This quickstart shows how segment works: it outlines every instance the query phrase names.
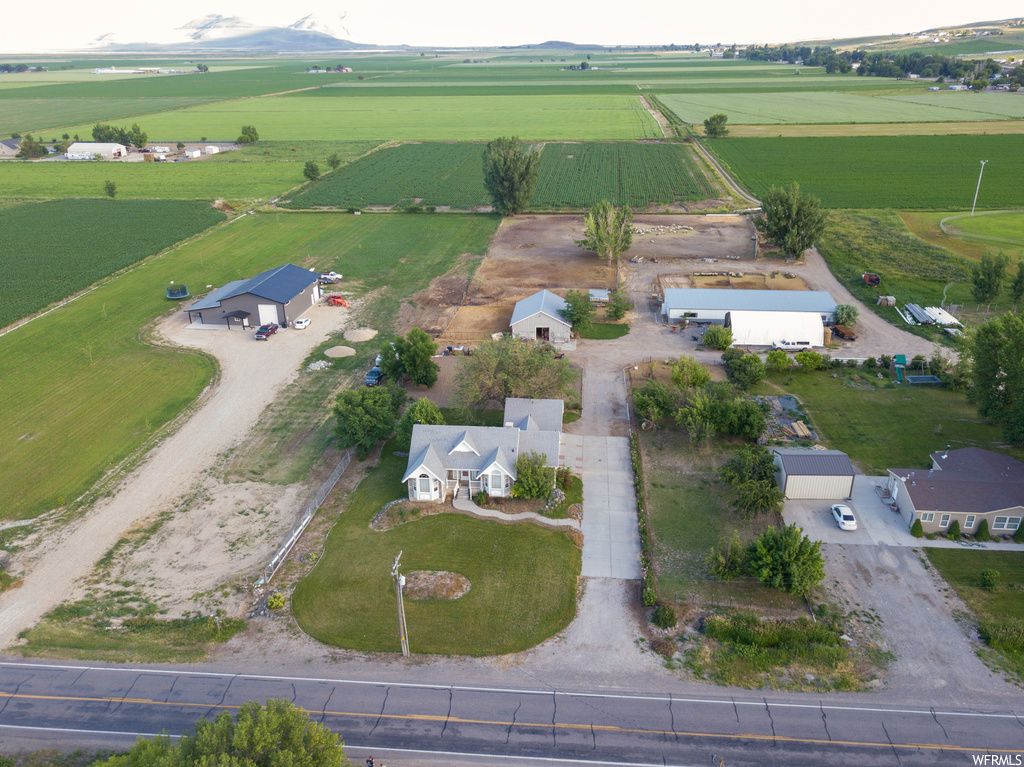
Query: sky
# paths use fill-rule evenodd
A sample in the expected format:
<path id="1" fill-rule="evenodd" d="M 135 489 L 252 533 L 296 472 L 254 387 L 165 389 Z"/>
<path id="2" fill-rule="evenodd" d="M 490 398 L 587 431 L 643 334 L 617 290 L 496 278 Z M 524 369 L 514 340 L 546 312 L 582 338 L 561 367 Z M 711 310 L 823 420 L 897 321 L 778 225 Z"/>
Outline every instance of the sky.
<path id="1" fill-rule="evenodd" d="M 592 0 L 586 2 L 535 0 L 498 3 L 481 0 L 311 0 L 294 5 L 266 0 L 178 0 L 171 4 L 151 6 L 92 6 L 60 0 L 43 8 L 30 3 L 6 2 L 0 32 L 0 59 L 15 53 L 84 49 L 100 35 L 112 33 L 122 42 L 169 42 L 181 34 L 172 30 L 193 19 L 213 13 L 240 17 L 257 25 L 287 26 L 309 13 L 321 18 L 341 37 L 363 43 L 438 46 L 484 46 L 513 45 L 558 40 L 606 45 L 657 44 L 769 43 L 915 32 L 928 28 L 1020 16 L 1021 0 L 990 0 L 979 7 L 957 0 L 934 0 L 926 4 L 872 0 L 825 1 L 821 0 L 732 0 L 728 3 L 651 0 L 643 4 Z"/>

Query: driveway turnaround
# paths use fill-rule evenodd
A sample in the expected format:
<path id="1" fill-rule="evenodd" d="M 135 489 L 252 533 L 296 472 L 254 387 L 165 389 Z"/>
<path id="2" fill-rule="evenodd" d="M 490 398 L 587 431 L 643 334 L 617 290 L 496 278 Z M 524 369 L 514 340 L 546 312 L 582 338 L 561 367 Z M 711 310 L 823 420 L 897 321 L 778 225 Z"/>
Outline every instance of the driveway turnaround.
<path id="1" fill-rule="evenodd" d="M 583 522 L 584 544 L 582 558 L 582 576 L 627 579 L 640 579 L 640 544 L 628 438 L 619 437 L 585 436 L 583 455 Z"/>

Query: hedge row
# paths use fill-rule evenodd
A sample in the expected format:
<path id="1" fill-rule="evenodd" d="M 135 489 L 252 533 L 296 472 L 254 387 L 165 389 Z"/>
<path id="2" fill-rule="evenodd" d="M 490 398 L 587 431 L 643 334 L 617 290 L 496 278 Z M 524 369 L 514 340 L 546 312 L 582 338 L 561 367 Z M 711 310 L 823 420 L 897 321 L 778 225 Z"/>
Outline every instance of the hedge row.
<path id="1" fill-rule="evenodd" d="M 644 488 L 642 459 L 637 436 L 631 432 L 630 437 L 630 449 L 634 480 L 634 484 L 641 546 L 641 561 L 643 586 L 642 593 L 642 601 L 645 606 L 654 606 L 658 601 L 654 569 L 652 563 L 648 513 L 646 507 Z"/>

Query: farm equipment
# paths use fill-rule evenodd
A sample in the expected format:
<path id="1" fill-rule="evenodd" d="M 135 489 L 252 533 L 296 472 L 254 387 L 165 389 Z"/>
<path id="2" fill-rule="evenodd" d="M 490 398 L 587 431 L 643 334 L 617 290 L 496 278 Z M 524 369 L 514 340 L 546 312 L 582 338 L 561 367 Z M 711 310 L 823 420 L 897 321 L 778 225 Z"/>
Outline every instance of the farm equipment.
<path id="1" fill-rule="evenodd" d="M 330 306 L 336 306 L 349 307 L 349 302 L 345 299 L 340 296 L 334 295 L 330 295 L 327 300 L 327 304 Z"/>
<path id="2" fill-rule="evenodd" d="M 831 330 L 834 336 L 847 341 L 854 341 L 857 337 L 855 332 L 851 328 L 841 325 L 834 325 Z"/>
<path id="3" fill-rule="evenodd" d="M 873 273 L 862 273 L 862 278 L 867 285 L 872 287 L 876 286 L 880 284 L 880 275 Z"/>

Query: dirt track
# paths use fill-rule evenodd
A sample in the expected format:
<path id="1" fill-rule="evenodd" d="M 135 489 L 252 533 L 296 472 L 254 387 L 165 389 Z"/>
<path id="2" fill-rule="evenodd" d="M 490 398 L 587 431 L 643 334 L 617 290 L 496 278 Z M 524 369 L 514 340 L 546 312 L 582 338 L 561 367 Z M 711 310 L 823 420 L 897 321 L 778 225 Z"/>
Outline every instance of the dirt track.
<path id="1" fill-rule="evenodd" d="M 205 475 L 223 453 L 242 441 L 265 408 L 297 374 L 297 368 L 311 348 L 345 325 L 349 313 L 330 310 L 321 304 L 306 313 L 314 320 L 308 330 L 282 330 L 266 342 L 254 341 L 252 332 L 186 329 L 181 311 L 162 322 L 158 331 L 173 343 L 202 349 L 219 358 L 222 378 L 194 414 L 149 454 L 143 463 L 126 477 L 111 497 L 100 499 L 84 518 L 59 531 L 47 533 L 44 550 L 36 552 L 20 587 L 0 594 L 0 647 L 10 646 L 21 632 L 62 601 L 79 596 L 95 564 L 127 531 L 165 510 L 180 509 L 158 546 L 148 552 L 154 582 L 173 570 L 175 581 L 151 584 L 185 597 L 220 582 L 241 569 L 250 568 L 272 552 L 298 512 L 296 497 L 301 489 L 264 486 L 254 483 L 223 485 Z M 230 544 L 248 533 L 259 539 L 246 542 L 244 559 L 232 560 Z M 200 491 L 208 493 L 209 500 L 181 510 L 183 496 Z M 262 527 L 264 533 L 256 537 L 253 527 Z M 239 515 L 239 509 L 261 513 Z"/>

